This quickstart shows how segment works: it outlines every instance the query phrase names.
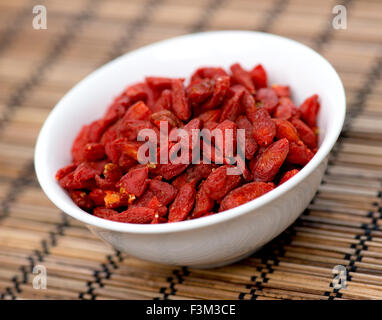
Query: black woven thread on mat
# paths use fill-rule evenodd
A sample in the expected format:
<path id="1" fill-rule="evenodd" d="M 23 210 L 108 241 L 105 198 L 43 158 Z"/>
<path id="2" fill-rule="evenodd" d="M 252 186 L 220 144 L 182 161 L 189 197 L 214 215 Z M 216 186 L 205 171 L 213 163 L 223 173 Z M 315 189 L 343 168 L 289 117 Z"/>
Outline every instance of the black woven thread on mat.
<path id="1" fill-rule="evenodd" d="M 69 45 L 73 44 L 73 40 L 79 32 L 85 22 L 92 17 L 93 13 L 99 2 L 99 0 L 89 0 L 85 9 L 71 21 L 66 31 L 56 40 L 51 49 L 42 61 L 32 72 L 28 78 L 19 86 L 16 89 L 13 94 L 11 94 L 5 105 L 5 109 L 0 120 L 0 130 L 4 128 L 5 124 L 12 118 L 16 108 L 20 106 L 25 99 L 27 94 L 40 83 L 46 72 L 65 51 Z"/>
<path id="2" fill-rule="evenodd" d="M 333 15 L 331 15 L 327 22 L 326 27 L 322 32 L 317 38 L 314 44 L 314 49 L 318 51 L 322 50 L 324 45 L 330 41 L 333 35 L 333 28 L 332 23 Z M 337 4 L 339 5 L 343 5 L 348 11 L 353 1 L 351 0 L 345 0 L 340 3 Z"/>
<path id="3" fill-rule="evenodd" d="M 123 50 L 128 50 L 136 39 L 138 35 L 144 27 L 148 25 L 151 17 L 155 8 L 161 4 L 163 0 L 147 0 L 142 7 L 140 12 L 135 19 L 127 24 L 127 29 L 123 36 L 114 44 L 111 50 L 106 59 L 106 62 L 110 60 L 114 59 L 124 53 Z"/>
<path id="4" fill-rule="evenodd" d="M 119 268 L 119 263 L 123 261 L 123 257 L 120 251 L 116 250 L 114 254 L 106 256 L 106 262 L 100 265 L 100 269 L 94 270 L 93 274 L 94 280 L 87 282 L 87 292 L 79 292 L 78 298 L 82 300 L 94 300 L 98 297 L 93 291 L 98 287 L 102 288 L 104 285 L 103 281 L 106 279 L 109 279 L 114 271 Z"/>
<path id="5" fill-rule="evenodd" d="M 14 287 L 7 287 L 3 293 L 0 292 L 0 299 L 8 299 L 6 298 L 16 299 L 18 294 L 22 293 L 21 285 L 27 283 L 29 275 L 33 272 L 35 265 L 43 262 L 45 257 L 50 254 L 50 249 L 57 245 L 57 236 L 64 236 L 64 229 L 69 226 L 69 224 L 66 215 L 62 213 L 61 218 L 61 222 L 55 225 L 55 230 L 50 231 L 48 238 L 41 241 L 40 248 L 35 250 L 31 255 L 27 257 L 29 264 L 20 267 L 20 274 L 14 275 L 11 279 Z"/>
<path id="6" fill-rule="evenodd" d="M 74 17 L 73 21 L 68 29 L 58 40 L 54 45 L 52 49 L 45 58 L 40 66 L 32 73 L 31 77 L 24 82 L 15 94 L 11 96 L 5 110 L 5 117 L 0 120 L 0 130 L 8 120 L 9 121 L 14 108 L 19 105 L 21 101 L 30 90 L 37 86 L 45 71 L 55 62 L 55 60 L 73 40 L 81 27 L 87 20 L 93 16 L 93 13 L 99 0 L 90 0 L 87 5 L 86 10 L 82 11 L 79 15 Z M 33 254 L 27 258 L 30 262 L 29 266 L 22 266 L 20 270 L 22 274 L 21 281 L 16 274 L 12 279 L 15 288 L 6 288 L 6 292 L 0 294 L 0 299 L 4 299 L 8 297 L 15 298 L 15 294 L 21 292 L 20 283 L 26 283 L 28 272 L 32 271 L 36 261 L 43 261 L 43 257 L 49 254 L 49 248 L 56 246 L 57 242 L 57 237 L 64 234 L 64 230 L 68 225 L 68 221 L 66 215 L 62 214 L 61 222 L 55 225 L 55 229 L 49 233 L 49 239 L 42 240 L 40 250 L 35 250 Z M 9 204 L 15 200 L 17 195 L 20 195 L 25 187 L 34 181 L 34 164 L 32 159 L 27 164 L 16 179 L 12 181 L 9 189 L 9 193 L 1 205 L 2 212 L 0 219 L 8 215 L 9 211 Z"/>
<path id="7" fill-rule="evenodd" d="M 172 276 L 168 277 L 166 280 L 169 284 L 168 286 L 160 288 L 159 293 L 162 296 L 154 298 L 154 300 L 168 300 L 170 296 L 175 296 L 177 291 L 176 288 L 176 284 L 180 284 L 184 282 L 184 277 L 186 277 L 191 274 L 187 267 L 182 267 L 179 269 L 174 269 L 172 272 Z"/>
<path id="8" fill-rule="evenodd" d="M 28 273 L 32 272 L 36 262 L 42 262 L 45 256 L 49 254 L 49 249 L 57 244 L 57 237 L 64 235 L 64 230 L 68 225 L 68 220 L 66 215 L 62 213 L 61 221 L 55 225 L 55 229 L 49 232 L 49 238 L 41 240 L 40 249 L 37 249 L 28 257 L 29 265 L 20 266 L 21 276 L 16 275 L 11 278 L 14 287 L 7 287 L 3 293 L 0 292 L 0 299 L 4 299 L 8 298 L 15 299 L 17 295 L 22 292 L 20 286 L 21 283 L 25 284 L 28 280 Z M 22 170 L 17 178 L 11 182 L 9 189 L 4 199 L 1 204 L 0 221 L 9 215 L 9 207 L 24 191 L 35 179 L 33 161 L 28 161 L 27 165 Z"/>
<path id="9" fill-rule="evenodd" d="M 205 30 L 208 25 L 209 21 L 211 20 L 211 16 L 213 16 L 219 8 L 221 8 L 226 0 L 209 0 L 208 4 L 207 4 L 206 8 L 203 8 L 202 12 L 199 17 L 198 21 L 190 28 L 190 33 L 200 32 L 201 31 Z"/>
<path id="10" fill-rule="evenodd" d="M 28 16 L 29 18 L 32 11 L 31 9 L 33 6 L 34 1 L 30 1 L 29 5 L 27 4 L 23 7 L 20 10 L 12 20 L 12 23 L 7 26 L 0 36 L 0 53 L 6 49 L 12 42 L 12 40 L 16 38 L 17 34 L 19 33 L 22 28 L 21 27 Z"/>
<path id="11" fill-rule="evenodd" d="M 260 295 L 259 293 L 263 290 L 264 286 L 269 280 L 269 275 L 275 271 L 274 267 L 279 265 L 280 261 L 280 258 L 284 256 L 285 252 L 285 246 L 289 245 L 293 239 L 295 235 L 295 231 L 293 227 L 290 227 L 281 234 L 253 256 L 255 258 L 261 258 L 261 263 L 264 265 L 256 267 L 256 270 L 261 274 L 258 276 L 251 276 L 251 283 L 247 284 L 246 287 L 249 291 L 249 293 L 241 292 L 238 296 L 239 300 L 245 299 L 249 294 L 249 299 L 253 300 L 257 299 Z M 299 223 L 298 220 L 294 226 Z"/>
<path id="12" fill-rule="evenodd" d="M 0 205 L 0 221 L 7 217 L 9 213 L 9 207 L 25 189 L 25 188 L 31 184 L 34 179 L 34 169 L 33 162 L 29 161 L 22 169 L 19 174 L 17 178 L 10 181 L 8 189 L 5 195 L 3 200 Z"/>
<path id="13" fill-rule="evenodd" d="M 371 93 L 377 82 L 380 79 L 382 70 L 382 52 L 380 52 L 374 63 L 372 67 L 369 71 L 367 75 L 366 80 L 362 88 L 358 91 L 354 102 L 350 106 L 349 111 L 345 120 L 344 128 L 342 134 L 346 136 L 346 132 L 348 131 L 351 124 L 351 120 L 358 116 L 363 111 L 366 101 L 367 96 Z"/>
<path id="14" fill-rule="evenodd" d="M 264 21 L 263 21 L 258 29 L 258 31 L 265 32 L 269 32 L 269 31 L 273 25 L 273 22 L 276 21 L 279 16 L 283 13 L 289 2 L 289 0 L 276 0 L 274 4 L 269 11 L 265 14 L 264 19 Z"/>
<path id="15" fill-rule="evenodd" d="M 368 217 L 372 219 L 371 223 L 367 224 L 362 224 L 363 233 L 355 235 L 354 238 L 358 242 L 351 244 L 350 248 L 355 250 L 353 254 L 345 254 L 344 260 L 348 261 L 346 268 L 347 271 L 346 280 L 351 282 L 352 278 L 349 273 L 352 272 L 352 273 L 357 272 L 356 262 L 361 262 L 363 257 L 362 252 L 369 249 L 365 243 L 367 241 L 372 241 L 372 232 L 379 229 L 378 225 L 378 221 L 382 218 L 382 206 L 379 205 L 378 212 L 369 212 Z M 331 291 L 327 291 L 323 294 L 328 297 L 328 300 L 332 300 L 336 298 L 341 298 L 342 296 L 341 289 L 334 288 L 333 282 L 336 276 L 334 273 L 333 279 L 329 286 L 334 289 Z M 382 193 L 380 190 L 378 197 L 382 198 Z"/>
<path id="16" fill-rule="evenodd" d="M 363 233 L 355 236 L 354 239 L 358 241 L 356 244 L 352 244 L 350 248 L 355 250 L 353 255 L 347 253 L 344 257 L 345 261 L 349 261 L 347 266 L 347 281 L 351 281 L 351 277 L 348 272 L 355 272 L 358 270 L 354 263 L 362 261 L 363 255 L 362 257 L 361 252 L 368 249 L 364 242 L 372 240 L 372 232 L 379 229 L 378 226 L 378 221 L 382 216 L 382 208 L 379 207 L 378 213 L 373 212 L 369 212 L 368 217 L 372 219 L 371 224 L 362 224 Z M 362 88 L 357 92 L 356 101 L 352 104 L 350 112 L 348 116 L 346 126 L 343 130 L 347 131 L 350 124 L 350 121 L 357 117 L 362 111 L 366 103 L 367 97 L 371 94 L 375 84 L 381 76 L 382 62 L 382 55 L 380 55 L 375 62 L 369 71 L 367 78 Z M 333 292 L 327 291 L 323 294 L 330 300 L 342 297 L 341 289 L 333 289 Z M 381 198 L 382 192 L 379 192 L 378 196 Z M 333 282 L 331 282 L 329 286 L 333 288 Z"/>

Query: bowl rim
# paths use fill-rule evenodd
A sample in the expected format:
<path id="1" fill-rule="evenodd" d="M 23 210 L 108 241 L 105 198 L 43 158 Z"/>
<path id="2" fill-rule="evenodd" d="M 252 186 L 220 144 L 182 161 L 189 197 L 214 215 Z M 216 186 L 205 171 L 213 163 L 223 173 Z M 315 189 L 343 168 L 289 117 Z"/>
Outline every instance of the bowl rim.
<path id="1" fill-rule="evenodd" d="M 268 33 L 254 31 L 226 30 L 220 31 L 213 31 L 188 34 L 159 41 L 129 52 L 105 64 L 88 75 L 68 91 L 60 100 L 52 110 L 45 121 L 38 136 L 34 156 L 34 161 L 37 178 L 43 190 L 49 199 L 60 209 L 67 214 L 89 225 L 108 230 L 138 234 L 150 234 L 173 233 L 191 230 L 210 226 L 216 224 L 223 223 L 255 210 L 271 202 L 296 186 L 318 167 L 321 162 L 324 161 L 334 145 L 342 129 L 346 112 L 346 102 L 345 91 L 341 80 L 338 74 L 332 65 L 321 55 L 311 48 L 297 41 L 281 36 Z M 336 81 L 339 85 L 338 99 L 342 102 L 337 106 L 343 110 L 338 113 L 337 126 L 331 130 L 330 135 L 326 134 L 320 147 L 315 155 L 307 165 L 296 175 L 284 183 L 273 190 L 262 196 L 237 207 L 225 211 L 224 214 L 217 214 L 192 220 L 188 220 L 174 223 L 156 224 L 157 225 L 145 224 L 132 224 L 112 221 L 96 217 L 77 207 L 74 208 L 67 203 L 67 200 L 54 193 L 49 187 L 49 182 L 45 180 L 42 173 L 44 169 L 41 151 L 44 147 L 45 137 L 49 133 L 47 123 L 51 121 L 52 117 L 58 107 L 69 94 L 90 78 L 101 72 L 110 65 L 131 54 L 139 54 L 140 50 L 145 50 L 157 45 L 176 41 L 180 39 L 188 39 L 192 38 L 226 34 L 228 33 L 241 34 L 255 34 L 288 42 L 292 45 L 300 47 L 306 50 L 319 59 L 332 71 Z"/>

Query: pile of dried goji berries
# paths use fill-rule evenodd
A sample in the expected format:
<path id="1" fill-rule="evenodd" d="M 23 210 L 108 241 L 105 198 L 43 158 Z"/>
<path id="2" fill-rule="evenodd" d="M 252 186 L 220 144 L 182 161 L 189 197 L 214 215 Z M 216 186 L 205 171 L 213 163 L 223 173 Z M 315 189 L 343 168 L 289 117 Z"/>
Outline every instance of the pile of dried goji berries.
<path id="1" fill-rule="evenodd" d="M 267 75 L 261 64 L 248 71 L 239 64 L 232 64 L 229 73 L 218 67 L 199 68 L 192 76 L 189 84 L 185 85 L 184 80 L 158 77 L 147 77 L 144 82 L 131 85 L 111 104 L 103 118 L 84 126 L 74 141 L 72 149 L 73 163 L 59 170 L 55 176 L 62 187 L 66 189 L 75 203 L 81 208 L 98 217 L 120 222 L 149 224 L 182 221 L 206 216 L 241 205 L 266 193 L 295 175 L 313 156 L 317 149 L 317 135 L 316 118 L 320 107 L 317 94 L 307 98 L 298 109 L 290 98 L 290 87 L 278 85 L 267 86 Z M 141 129 L 152 129 L 155 133 L 164 121 L 169 130 L 176 128 L 195 129 L 245 130 L 245 169 L 242 175 L 228 175 L 227 170 L 231 165 L 226 163 L 220 164 L 213 163 L 187 164 L 160 163 L 140 164 L 137 157 L 139 147 L 144 143 L 136 140 Z M 174 142 L 169 142 L 169 150 Z"/>

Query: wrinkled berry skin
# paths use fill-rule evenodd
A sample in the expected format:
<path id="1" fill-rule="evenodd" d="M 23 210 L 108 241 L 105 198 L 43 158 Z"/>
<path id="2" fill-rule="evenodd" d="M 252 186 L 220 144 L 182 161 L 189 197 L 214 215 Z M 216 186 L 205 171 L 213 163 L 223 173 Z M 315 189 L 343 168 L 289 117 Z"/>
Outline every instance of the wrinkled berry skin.
<path id="1" fill-rule="evenodd" d="M 265 150 L 258 159 L 254 167 L 252 172 L 254 177 L 254 181 L 268 182 L 273 180 L 281 166 L 284 162 L 288 154 L 289 150 L 289 143 L 287 139 L 283 137 L 283 139 L 276 141 Z"/>
<path id="2" fill-rule="evenodd" d="M 263 146 L 267 146 L 272 143 L 274 138 L 276 135 L 276 124 L 272 120 L 267 110 L 261 107 L 255 114 L 253 118 L 252 124 L 253 128 L 253 136 L 258 145 Z"/>
<path id="3" fill-rule="evenodd" d="M 283 184 L 285 182 L 291 178 L 299 172 L 299 170 L 297 169 L 292 169 L 292 170 L 285 172 L 283 176 L 281 178 L 279 182 L 279 185 Z"/>
<path id="4" fill-rule="evenodd" d="M 171 205 L 169 209 L 169 213 L 168 222 L 176 222 L 185 220 L 191 211 L 195 201 L 196 192 L 195 185 L 194 181 L 191 181 L 183 186 L 179 191 L 174 201 Z"/>
<path id="5" fill-rule="evenodd" d="M 230 175 L 227 173 L 228 165 L 224 165 L 215 170 L 209 175 L 204 184 L 205 191 L 208 196 L 212 199 L 217 200 L 221 200 L 227 193 L 240 184 L 241 180 L 241 175 Z"/>
<path id="6" fill-rule="evenodd" d="M 274 189 L 274 185 L 271 183 L 257 182 L 253 182 L 244 185 L 231 191 L 221 202 L 219 211 L 224 211 L 241 205 L 259 197 L 264 194 Z"/>

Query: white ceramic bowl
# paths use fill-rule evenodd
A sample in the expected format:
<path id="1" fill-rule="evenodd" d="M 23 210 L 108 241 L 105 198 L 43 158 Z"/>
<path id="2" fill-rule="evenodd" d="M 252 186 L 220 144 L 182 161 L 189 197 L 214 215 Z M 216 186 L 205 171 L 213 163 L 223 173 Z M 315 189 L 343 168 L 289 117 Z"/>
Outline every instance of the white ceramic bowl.
<path id="1" fill-rule="evenodd" d="M 281 37 L 264 33 L 241 31 L 223 31 L 192 34 L 158 42 L 127 54 L 107 64 L 88 76 L 67 93 L 53 109 L 40 132 L 35 151 L 35 166 L 38 179 L 44 191 L 53 203 L 64 212 L 83 222 L 96 234 L 117 249 L 139 258 L 160 263 L 199 267 L 212 267 L 231 263 L 249 255 L 278 235 L 296 220 L 312 199 L 320 183 L 327 164 L 328 155 L 340 133 L 345 115 L 345 96 L 342 82 L 333 67 L 321 56 L 311 49 L 297 42 Z M 291 86 L 294 100 L 299 104 L 307 97 L 315 93 L 320 95 L 321 107 L 318 121 L 320 129 L 320 148 L 312 160 L 294 177 L 276 189 L 257 199 L 228 211 L 208 217 L 176 223 L 153 225 L 140 225 L 115 222 L 95 217 L 78 208 L 55 180 L 55 171 L 71 162 L 70 147 L 81 126 L 102 116 L 110 102 L 129 84 L 142 80 L 147 75 L 178 77 L 190 76 L 195 69 L 201 66 L 217 65 L 227 68 L 234 62 L 239 62 L 247 69 L 261 62 L 269 75 L 269 83 L 287 84 Z"/>

